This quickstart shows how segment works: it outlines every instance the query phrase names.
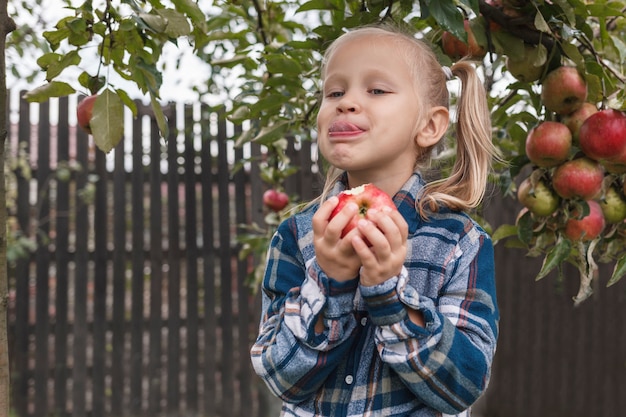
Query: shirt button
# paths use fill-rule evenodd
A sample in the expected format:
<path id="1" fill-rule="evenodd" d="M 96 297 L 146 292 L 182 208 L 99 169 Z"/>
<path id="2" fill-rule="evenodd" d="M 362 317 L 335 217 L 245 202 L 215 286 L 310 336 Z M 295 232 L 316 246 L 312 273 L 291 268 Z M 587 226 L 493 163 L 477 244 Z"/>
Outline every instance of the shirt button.
<path id="1" fill-rule="evenodd" d="M 346 384 L 351 385 L 353 382 L 353 376 L 351 375 L 347 375 L 345 378 L 345 380 Z"/>
<path id="2" fill-rule="evenodd" d="M 367 318 L 365 317 L 364 316 L 361 320 L 361 325 L 364 326 L 367 324 Z"/>

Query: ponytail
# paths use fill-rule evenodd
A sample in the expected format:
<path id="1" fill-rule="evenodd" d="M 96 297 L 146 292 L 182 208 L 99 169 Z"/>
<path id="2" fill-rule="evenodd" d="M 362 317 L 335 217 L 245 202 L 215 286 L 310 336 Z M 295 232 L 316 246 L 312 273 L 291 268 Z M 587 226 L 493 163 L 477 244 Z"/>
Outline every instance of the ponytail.
<path id="1" fill-rule="evenodd" d="M 457 104 L 457 112 L 456 135 L 457 142 L 455 163 L 449 176 L 427 184 L 419 201 L 417 207 L 422 217 L 427 217 L 427 211 L 437 211 L 440 206 L 444 206 L 461 211 L 477 207 L 484 197 L 489 173 L 490 173 L 493 159 L 498 153 L 492 143 L 490 114 L 484 87 L 473 66 L 470 62 L 461 60 L 451 67 L 452 74 L 461 80 L 461 92 Z"/>

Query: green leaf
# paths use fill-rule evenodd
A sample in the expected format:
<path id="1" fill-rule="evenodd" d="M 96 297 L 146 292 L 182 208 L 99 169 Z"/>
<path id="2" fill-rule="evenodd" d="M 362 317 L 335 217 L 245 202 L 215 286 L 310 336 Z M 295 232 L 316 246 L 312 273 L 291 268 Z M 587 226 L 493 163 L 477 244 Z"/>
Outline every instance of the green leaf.
<path id="1" fill-rule="evenodd" d="M 24 98 L 29 102 L 35 102 L 40 103 L 48 100 L 53 97 L 60 97 L 69 95 L 74 93 L 77 91 L 67 83 L 63 82 L 56 81 L 52 81 L 25 93 Z"/>
<path id="2" fill-rule="evenodd" d="M 95 101 L 90 125 L 96 146 L 104 152 L 107 153 L 117 145 L 122 140 L 124 133 L 124 120 L 123 103 L 116 93 L 108 89 L 106 89 L 99 95 Z"/>
<path id="3" fill-rule="evenodd" d="M 464 17 L 461 11 L 456 7 L 456 3 L 451 0 L 426 0 L 425 3 L 430 13 L 441 27 L 450 32 L 457 38 L 467 42 L 467 33 L 464 27 Z"/>
<path id="4" fill-rule="evenodd" d="M 168 23 L 165 17 L 148 13 L 142 13 L 138 16 L 145 24 L 149 28 L 155 32 L 160 33 L 164 33 L 168 24 Z"/>
<path id="5" fill-rule="evenodd" d="M 191 31 L 190 25 L 184 15 L 175 10 L 171 9 L 162 9 L 157 11 L 166 21 L 165 33 L 172 38 L 176 38 L 189 35 Z"/>
<path id="6" fill-rule="evenodd" d="M 626 273 L 626 257 L 621 257 L 616 263 L 610 279 L 606 285 L 608 287 L 612 286 L 613 285 L 619 281 Z"/>
<path id="7" fill-rule="evenodd" d="M 277 140 L 283 137 L 289 125 L 289 121 L 285 120 L 280 120 L 274 124 L 266 127 L 262 128 L 258 134 L 252 139 L 253 141 L 263 145 L 268 145 Z"/>
<path id="8" fill-rule="evenodd" d="M 297 75 L 302 74 L 302 68 L 300 64 L 294 60 L 282 55 L 276 55 L 270 57 L 267 61 L 267 68 L 270 73 L 274 74 Z"/>
<path id="9" fill-rule="evenodd" d="M 150 94 L 151 102 L 151 106 L 153 110 L 160 133 L 162 138 L 167 139 L 169 135 L 169 129 L 162 107 L 158 101 L 156 96 Z"/>
<path id="10" fill-rule="evenodd" d="M 316 10 L 337 10 L 335 2 L 331 0 L 313 0 L 306 2 L 299 7 L 296 11 L 296 13 L 307 11 Z"/>
<path id="11" fill-rule="evenodd" d="M 517 236 L 517 226 L 505 224 L 498 227 L 494 232 L 492 236 L 492 241 L 493 239 L 494 244 L 497 244 L 499 240 L 509 237 L 513 236 Z"/>
<path id="12" fill-rule="evenodd" d="M 67 21 L 67 26 L 70 32 L 68 38 L 68 42 L 72 45 L 77 46 L 81 46 L 87 44 L 91 39 L 91 32 L 87 30 L 88 28 L 87 21 L 82 18 L 77 18 Z"/>
<path id="13" fill-rule="evenodd" d="M 48 65 L 46 73 L 46 80 L 50 81 L 57 77 L 62 71 L 71 66 L 80 64 L 81 58 L 77 50 L 72 50 L 66 54 L 61 56 L 57 62 L 52 62 Z"/>
<path id="14" fill-rule="evenodd" d="M 173 0 L 176 9 L 182 12 L 191 19 L 192 25 L 198 29 L 203 32 L 208 32 L 207 18 L 198 5 L 195 1 L 191 0 Z"/>
<path id="15" fill-rule="evenodd" d="M 555 268 L 559 267 L 570 255 L 572 245 L 570 241 L 566 239 L 560 239 L 556 242 L 555 246 L 550 249 L 545 257 L 540 271 L 535 280 L 539 280 L 543 278 Z"/>
<path id="16" fill-rule="evenodd" d="M 547 33 L 551 33 L 551 30 L 549 26 L 543 17 L 543 15 L 539 12 L 538 11 L 535 15 L 534 24 L 537 30 Z"/>

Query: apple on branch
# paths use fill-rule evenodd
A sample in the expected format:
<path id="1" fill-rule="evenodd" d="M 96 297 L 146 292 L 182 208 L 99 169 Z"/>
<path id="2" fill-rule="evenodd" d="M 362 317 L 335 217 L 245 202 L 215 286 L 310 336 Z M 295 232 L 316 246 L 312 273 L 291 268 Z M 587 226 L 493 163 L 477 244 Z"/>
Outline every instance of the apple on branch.
<path id="1" fill-rule="evenodd" d="M 552 178 L 552 186 L 559 196 L 566 199 L 574 199 L 591 200 L 600 194 L 604 177 L 604 170 L 598 162 L 586 157 L 582 157 L 568 161 L 557 167 Z"/>
<path id="2" fill-rule="evenodd" d="M 565 225 L 564 233 L 571 241 L 589 241 L 598 238 L 604 229 L 606 222 L 601 208 L 598 202 L 593 200 L 586 201 L 589 207 L 589 213 L 585 216 L 578 218 L 577 214 L 577 210 L 574 210 L 573 217 L 568 219 Z"/>
<path id="3" fill-rule="evenodd" d="M 445 54 L 454 59 L 458 59 L 469 56 L 475 59 L 483 58 L 487 53 L 486 49 L 479 45 L 471 28 L 469 19 L 464 19 L 464 27 L 467 34 L 468 43 L 466 43 L 456 37 L 450 32 L 446 31 L 442 34 L 441 43 L 442 48 Z"/>
<path id="4" fill-rule="evenodd" d="M 579 109 L 568 115 L 562 117 L 561 122 L 566 125 L 569 129 L 572 135 L 572 140 L 574 144 L 579 144 L 579 134 L 580 128 L 587 118 L 598 111 L 597 106 L 589 102 L 585 102 Z"/>
<path id="5" fill-rule="evenodd" d="M 622 222 L 626 219 L 626 199 L 615 186 L 610 186 L 606 191 L 603 197 L 600 201 L 600 206 L 604 215 L 606 222 L 612 224 L 618 224 Z"/>
<path id="6" fill-rule="evenodd" d="M 263 197 L 263 202 L 265 206 L 276 212 L 283 210 L 289 202 L 289 198 L 287 194 L 281 191 L 274 189 L 269 189 L 264 192 Z"/>
<path id="7" fill-rule="evenodd" d="M 343 237 L 357 226 L 359 220 L 367 218 L 367 214 L 370 209 L 382 210 L 386 207 L 394 210 L 398 210 L 390 196 L 373 184 L 369 183 L 342 191 L 338 196 L 339 201 L 330 216 L 330 220 L 341 211 L 348 203 L 353 202 L 358 206 L 358 211 L 342 231 L 341 237 Z"/>
<path id="8" fill-rule="evenodd" d="M 572 138 L 570 130 L 562 123 L 551 121 L 544 121 L 534 128 L 530 130 L 527 136 L 525 146 L 525 150 L 528 157 L 533 163 L 540 167 L 553 167 L 558 165 L 567 160 L 570 153 L 572 142 Z"/>
<path id="9" fill-rule="evenodd" d="M 547 110 L 551 111 L 563 116 L 568 115 L 579 109 L 587 99 L 587 86 L 586 82 L 575 67 L 571 66 L 560 66 L 547 74 L 542 83 L 541 99 Z"/>
<path id="10" fill-rule="evenodd" d="M 620 111 L 613 109 L 606 109 L 597 112 L 589 116 L 582 124 L 579 131 L 579 141 L 581 150 L 589 157 L 602 163 L 608 162 L 610 167 L 611 163 L 626 165 L 626 158 L 622 158 L 626 152 L 626 114 Z"/>
<path id="11" fill-rule="evenodd" d="M 533 182 L 529 176 L 521 182 L 517 192 L 518 200 L 529 210 L 536 215 L 544 217 L 553 214 L 559 206 L 560 202 L 559 196 L 547 186 L 544 180 L 540 179 L 533 185 Z"/>
<path id="12" fill-rule="evenodd" d="M 93 112 L 94 105 L 97 98 L 99 94 L 94 94 L 84 98 L 78 103 L 76 111 L 77 117 L 77 123 L 83 130 L 89 134 L 92 133 L 90 124 Z"/>

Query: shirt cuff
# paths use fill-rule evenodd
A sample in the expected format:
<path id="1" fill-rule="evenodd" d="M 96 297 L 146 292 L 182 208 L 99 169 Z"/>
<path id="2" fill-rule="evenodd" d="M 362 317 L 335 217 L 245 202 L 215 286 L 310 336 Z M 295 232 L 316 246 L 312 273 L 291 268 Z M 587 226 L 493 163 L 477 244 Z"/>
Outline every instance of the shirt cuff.
<path id="1" fill-rule="evenodd" d="M 391 278 L 384 282 L 373 286 L 368 286 L 360 285 L 359 288 L 362 296 L 367 306 L 369 315 L 373 323 L 378 326 L 388 326 L 408 319 L 408 316 L 405 305 L 401 302 L 398 292 L 398 286 L 399 276 Z M 403 267 L 401 274 L 406 274 L 406 269 Z"/>

